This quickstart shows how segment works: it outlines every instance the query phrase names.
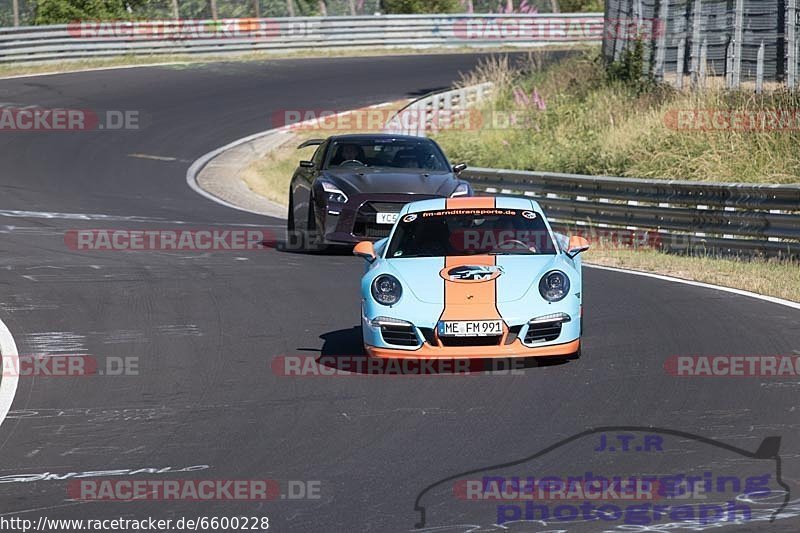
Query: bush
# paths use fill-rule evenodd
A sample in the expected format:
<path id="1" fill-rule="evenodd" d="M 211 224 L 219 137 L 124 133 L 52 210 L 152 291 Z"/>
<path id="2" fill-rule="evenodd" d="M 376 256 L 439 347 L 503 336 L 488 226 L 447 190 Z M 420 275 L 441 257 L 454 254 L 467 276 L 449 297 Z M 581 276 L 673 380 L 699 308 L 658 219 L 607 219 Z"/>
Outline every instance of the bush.
<path id="1" fill-rule="evenodd" d="M 64 24 L 80 20 L 105 20 L 126 19 L 130 17 L 123 0 L 39 0 L 34 21 L 36 25 L 57 24 Z"/>
<path id="2" fill-rule="evenodd" d="M 463 12 L 463 8 L 459 0 L 382 0 L 381 5 L 383 12 L 387 14 L 415 14 L 438 13 L 450 13 Z"/>
<path id="3" fill-rule="evenodd" d="M 613 82 L 621 82 L 635 88 L 640 91 L 645 91 L 651 89 L 655 83 L 652 73 L 646 69 L 644 54 L 645 46 L 642 39 L 637 39 L 632 47 L 627 47 L 623 52 L 620 61 L 609 63 L 607 71 L 609 80 Z"/>
<path id="4" fill-rule="evenodd" d="M 559 6 L 562 12 L 604 12 L 604 0 L 559 0 Z"/>

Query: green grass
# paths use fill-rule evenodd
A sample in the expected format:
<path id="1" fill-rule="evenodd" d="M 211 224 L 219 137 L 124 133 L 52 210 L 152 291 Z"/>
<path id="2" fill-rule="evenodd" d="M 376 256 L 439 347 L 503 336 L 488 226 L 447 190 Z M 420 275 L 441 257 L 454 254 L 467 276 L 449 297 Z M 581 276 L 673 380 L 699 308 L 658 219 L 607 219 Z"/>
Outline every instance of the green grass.
<path id="1" fill-rule="evenodd" d="M 750 291 L 756 293 L 800 302 L 800 261 L 756 259 L 685 256 L 665 253 L 649 249 L 613 249 L 597 247 L 586 252 L 584 259 L 588 263 L 649 272 Z"/>
<path id="2" fill-rule="evenodd" d="M 493 80 L 498 88 L 496 97 L 481 106 L 487 124 L 493 115 L 513 115 L 518 123 L 514 128 L 486 127 L 479 130 L 444 131 L 436 136 L 451 158 L 475 166 L 585 174 L 706 181 L 774 183 L 800 183 L 800 124 L 791 131 L 748 132 L 744 131 L 687 131 L 670 127 L 670 114 L 682 110 L 719 110 L 750 112 L 766 110 L 800 111 L 800 94 L 776 90 L 758 96 L 746 90 L 731 92 L 718 88 L 709 88 L 704 92 L 677 91 L 667 86 L 648 85 L 643 88 L 619 81 L 610 81 L 595 51 L 542 69 L 542 61 L 534 61 L 523 73 L 499 62 L 485 64 L 464 83 Z M 534 105 L 517 105 L 513 91 L 516 86 L 529 96 L 535 88 L 546 104 L 545 111 Z"/>

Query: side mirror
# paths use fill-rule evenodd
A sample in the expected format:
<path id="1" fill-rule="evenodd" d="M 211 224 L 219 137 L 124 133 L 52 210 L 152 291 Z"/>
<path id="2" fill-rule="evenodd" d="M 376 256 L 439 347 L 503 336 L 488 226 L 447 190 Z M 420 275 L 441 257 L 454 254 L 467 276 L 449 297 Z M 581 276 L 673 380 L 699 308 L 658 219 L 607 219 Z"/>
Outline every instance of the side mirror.
<path id="1" fill-rule="evenodd" d="M 369 241 L 361 241 L 354 247 L 353 254 L 363 258 L 370 263 L 374 262 L 377 258 L 374 247 L 373 243 Z"/>
<path id="2" fill-rule="evenodd" d="M 586 238 L 579 236 L 572 236 L 569 241 L 568 247 L 567 254 L 570 258 L 573 258 L 579 254 L 588 250 L 589 250 L 590 246 L 589 242 Z"/>
<path id="3" fill-rule="evenodd" d="M 300 161 L 300 167 L 305 168 L 314 168 L 315 164 L 311 161 L 307 161 L 303 160 L 305 161 Z"/>
<path id="4" fill-rule="evenodd" d="M 461 163 L 453 166 L 453 172 L 457 174 L 461 173 L 462 172 L 468 168 L 468 167 L 466 163 Z"/>

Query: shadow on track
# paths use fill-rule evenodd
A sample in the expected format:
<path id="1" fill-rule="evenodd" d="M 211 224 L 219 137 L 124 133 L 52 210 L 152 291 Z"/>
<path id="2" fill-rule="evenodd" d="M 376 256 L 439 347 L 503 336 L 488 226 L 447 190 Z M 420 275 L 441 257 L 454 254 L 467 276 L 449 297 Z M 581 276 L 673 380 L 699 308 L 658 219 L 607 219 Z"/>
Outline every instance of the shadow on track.
<path id="1" fill-rule="evenodd" d="M 361 326 L 324 333 L 320 337 L 324 341 L 320 356 L 316 363 L 340 371 L 372 375 L 423 375 L 478 374 L 505 374 L 517 372 L 523 375 L 525 370 L 563 365 L 571 362 L 566 358 L 516 358 L 494 359 L 481 358 L 432 360 L 416 359 L 385 359 L 373 358 L 366 354 L 363 346 Z"/>

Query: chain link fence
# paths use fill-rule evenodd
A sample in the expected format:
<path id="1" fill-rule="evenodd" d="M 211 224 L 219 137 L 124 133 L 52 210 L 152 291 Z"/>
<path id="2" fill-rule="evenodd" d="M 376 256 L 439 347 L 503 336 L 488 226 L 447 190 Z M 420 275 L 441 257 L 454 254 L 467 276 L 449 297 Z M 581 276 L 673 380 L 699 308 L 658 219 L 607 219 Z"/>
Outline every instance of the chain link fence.
<path id="1" fill-rule="evenodd" d="M 761 91 L 764 82 L 784 83 L 791 88 L 797 87 L 798 57 L 798 0 L 606 0 L 603 52 L 607 61 L 621 61 L 626 50 L 630 50 L 638 40 L 643 44 L 645 70 L 660 80 L 670 81 L 680 88 L 686 83 L 704 84 L 708 77 L 723 77 L 728 88 L 738 88 L 744 83 L 752 83 Z"/>

